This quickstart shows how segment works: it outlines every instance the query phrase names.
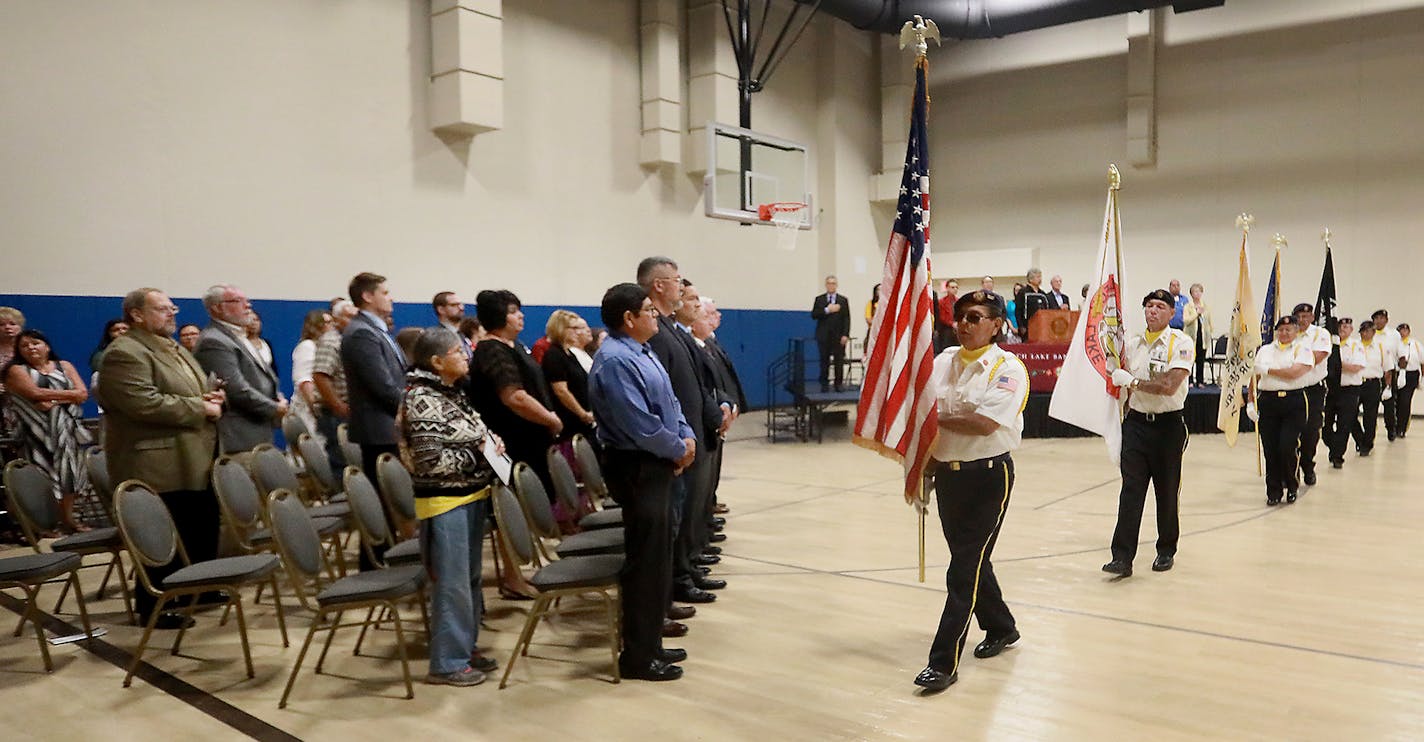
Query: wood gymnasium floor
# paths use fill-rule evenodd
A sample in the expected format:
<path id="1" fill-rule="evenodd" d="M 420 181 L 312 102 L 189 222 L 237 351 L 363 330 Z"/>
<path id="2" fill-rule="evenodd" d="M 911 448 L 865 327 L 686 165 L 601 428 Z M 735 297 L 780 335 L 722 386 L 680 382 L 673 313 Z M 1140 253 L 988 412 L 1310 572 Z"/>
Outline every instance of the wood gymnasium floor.
<path id="1" fill-rule="evenodd" d="M 942 602 L 946 551 L 933 513 L 928 524 L 928 582 L 917 584 L 915 518 L 899 498 L 898 467 L 854 446 L 836 429 L 824 444 L 764 443 L 750 418 L 728 452 L 721 497 L 731 506 L 725 561 L 716 572 L 731 584 L 691 621 L 691 635 L 668 645 L 687 647 L 686 677 L 674 683 L 609 682 L 609 657 L 590 616 L 559 619 L 538 629 L 531 657 L 517 664 L 508 690 L 492 682 L 466 689 L 419 685 L 425 662 L 415 661 L 416 698 L 404 701 L 395 662 L 350 655 L 354 631 L 338 636 L 325 676 L 312 675 L 309 658 L 287 711 L 275 707 L 297 648 L 282 650 L 270 606 L 250 611 L 257 677 L 246 681 L 233 627 L 217 628 L 215 613 L 201 614 L 179 657 L 151 651 L 155 682 L 122 689 L 120 664 L 137 642 L 138 629 L 120 624 L 116 598 L 92 605 L 98 623 L 111 629 L 97 653 L 76 644 L 55 648 L 56 672 L 45 677 L 32 636 L 0 636 L 0 699 L 6 740 L 70 740 L 98 728 L 106 739 L 384 739 L 399 738 L 531 740 L 553 730 L 571 739 L 845 740 L 854 739 L 1137 740 L 1372 740 L 1424 738 L 1424 565 L 1419 555 L 1424 440 L 1381 441 L 1370 459 L 1349 456 L 1344 471 L 1320 470 L 1320 483 L 1293 505 L 1267 509 L 1248 437 L 1233 451 L 1220 436 L 1194 436 L 1187 452 L 1181 510 L 1183 536 L 1173 572 L 1150 572 L 1151 545 L 1140 550 L 1136 576 L 1115 583 L 1100 571 L 1114 519 L 1118 479 L 1098 439 L 1029 440 L 1016 455 L 1019 476 L 994 562 L 1024 639 L 998 658 L 977 661 L 966 650 L 958 684 L 938 696 L 920 697 L 910 680 L 922 666 Z M 498 599 L 489 591 L 491 610 L 480 642 L 505 664 L 525 605 Z M 371 649 L 391 656 L 394 633 L 382 631 Z M 288 616 L 295 645 L 308 620 L 295 610 Z M 1149 505 L 1142 538 L 1156 536 Z M 85 570 L 91 590 L 100 570 Z"/>

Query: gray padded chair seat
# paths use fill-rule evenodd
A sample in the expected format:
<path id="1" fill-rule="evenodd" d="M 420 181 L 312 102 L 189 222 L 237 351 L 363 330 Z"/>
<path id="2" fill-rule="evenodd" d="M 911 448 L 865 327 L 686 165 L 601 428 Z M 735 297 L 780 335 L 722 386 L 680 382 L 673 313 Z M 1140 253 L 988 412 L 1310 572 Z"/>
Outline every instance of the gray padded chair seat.
<path id="1" fill-rule="evenodd" d="M 217 559 L 184 567 L 161 580 L 162 588 L 166 590 L 179 588 L 190 585 L 217 584 L 226 583 L 236 585 L 250 583 L 268 576 L 278 568 L 280 561 L 276 555 L 268 554 L 255 554 Z"/>
<path id="2" fill-rule="evenodd" d="M 623 529 L 603 529 L 574 534 L 563 539 L 557 547 L 556 552 L 560 558 L 604 554 L 621 554 L 624 550 L 625 537 Z"/>
<path id="3" fill-rule="evenodd" d="M 606 585 L 610 579 L 616 578 L 624 563 L 624 555 L 599 555 L 557 560 L 538 570 L 530 580 L 531 584 L 543 591 L 598 585 Z"/>
<path id="4" fill-rule="evenodd" d="M 603 510 L 591 513 L 580 519 L 578 524 L 580 528 L 586 531 L 591 530 L 599 530 L 608 528 L 623 527 L 623 517 L 621 509 Z"/>
<path id="5" fill-rule="evenodd" d="M 360 572 L 341 579 L 317 595 L 317 602 L 324 607 L 338 606 L 343 603 L 353 603 L 384 599 L 396 599 L 410 594 L 426 583 L 424 567 L 416 565 L 403 567 Z"/>
<path id="6" fill-rule="evenodd" d="M 313 518 L 331 517 L 345 518 L 351 514 L 351 506 L 347 501 L 327 504 L 314 506 L 308 509 L 310 514 Z"/>
<path id="7" fill-rule="evenodd" d="M 417 537 L 400 542 L 386 551 L 383 558 L 387 565 L 394 566 L 400 565 L 417 564 L 421 563 L 420 541 Z"/>
<path id="8" fill-rule="evenodd" d="M 58 552 L 77 552 L 93 550 L 104 550 L 112 546 L 117 547 L 122 547 L 122 539 L 117 527 L 103 527 L 67 536 L 51 543 L 51 550 Z"/>
<path id="9" fill-rule="evenodd" d="M 77 570 L 82 562 L 82 557 L 73 553 L 38 553 L 0 559 L 0 582 L 37 583 Z"/>

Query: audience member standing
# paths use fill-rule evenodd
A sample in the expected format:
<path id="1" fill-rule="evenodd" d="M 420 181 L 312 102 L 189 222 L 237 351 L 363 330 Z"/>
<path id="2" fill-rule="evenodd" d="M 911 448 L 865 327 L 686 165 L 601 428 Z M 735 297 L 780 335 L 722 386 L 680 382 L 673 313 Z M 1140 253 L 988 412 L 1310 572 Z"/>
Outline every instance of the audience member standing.
<path id="1" fill-rule="evenodd" d="M 720 561 L 720 557 L 703 553 L 711 545 L 710 536 L 717 524 L 714 512 L 714 492 L 721 463 L 722 439 L 736 415 L 736 403 L 719 373 L 716 362 L 695 335 L 695 325 L 703 320 L 703 306 L 699 290 L 688 280 L 683 278 L 681 299 L 675 312 L 675 322 L 679 335 L 691 354 L 703 389 L 707 391 L 717 410 L 718 426 L 709 433 L 696 462 L 690 470 L 696 478 L 693 489 L 698 495 L 696 500 L 689 499 L 685 520 L 686 527 L 679 531 L 678 553 L 684 554 L 693 567 L 706 566 Z"/>
<path id="2" fill-rule="evenodd" d="M 122 319 L 112 319 L 105 323 L 101 339 L 89 359 L 89 367 L 91 371 L 98 371 L 103 352 L 112 341 L 117 337 L 127 333 L 129 329 L 128 323 Z"/>
<path id="3" fill-rule="evenodd" d="M 274 354 L 270 345 L 262 335 L 263 324 L 260 315 L 255 310 L 250 310 L 249 320 L 245 328 L 247 337 L 249 342 L 257 353 L 258 358 L 262 360 L 271 370 L 275 379 L 279 376 Z"/>
<path id="4" fill-rule="evenodd" d="M 347 461 L 339 444 L 339 425 L 349 419 L 349 409 L 344 368 L 341 358 L 342 334 L 357 313 L 356 306 L 346 299 L 337 299 L 331 305 L 332 323 L 317 340 L 312 368 L 312 381 L 318 397 L 314 413 L 317 431 L 325 438 L 328 460 L 333 472 L 343 471 Z"/>
<path id="5" fill-rule="evenodd" d="M 325 310 L 316 309 L 308 312 L 304 318 L 300 340 L 292 351 L 292 367 L 293 393 L 289 412 L 297 416 L 314 439 L 325 448 L 328 438 L 319 428 L 316 417 L 319 401 L 319 396 L 313 378 L 313 370 L 316 356 L 317 342 L 334 324 L 331 314 Z M 295 445 L 297 441 L 288 441 L 289 446 Z"/>
<path id="6" fill-rule="evenodd" d="M 686 652 L 662 647 L 662 631 L 671 594 L 672 534 L 670 496 L 674 476 L 688 466 L 696 456 L 696 438 L 674 393 L 670 376 L 647 343 L 663 331 L 654 304 L 643 287 L 626 283 L 609 288 L 601 301 L 601 320 L 611 334 L 596 353 L 590 377 L 590 391 L 610 489 L 624 509 L 625 563 L 620 578 L 623 651 L 619 661 L 620 674 L 627 679 L 674 680 L 682 676 L 682 669 L 672 664 L 686 657 Z"/>
<path id="7" fill-rule="evenodd" d="M 209 389 L 201 365 L 172 339 L 178 307 L 159 289 L 143 288 L 127 293 L 123 301 L 123 314 L 132 327 L 129 333 L 113 341 L 102 358 L 101 372 L 104 383 L 98 394 L 105 409 L 105 449 L 109 474 L 114 483 L 136 478 L 153 487 L 168 508 L 190 559 L 196 563 L 217 557 L 220 511 L 209 482 L 218 444 L 217 421 L 221 415 L 225 392 Z M 156 598 L 144 589 L 135 576 L 135 608 L 141 620 L 147 621 L 156 607 Z M 182 566 L 176 558 L 167 565 L 147 568 L 149 578 L 158 582 Z M 157 628 L 179 628 L 185 621 L 179 613 L 157 617 Z"/>
<path id="8" fill-rule="evenodd" d="M 450 291 L 441 291 L 432 297 L 432 308 L 440 326 L 450 330 L 456 334 L 465 350 L 468 358 L 473 353 L 473 344 L 466 336 L 461 333 L 461 326 L 465 318 L 465 305 L 458 295 Z"/>
<path id="9" fill-rule="evenodd" d="M 27 458 L 49 477 L 59 505 L 63 524 L 72 531 L 85 530 L 74 517 L 73 507 L 76 496 L 88 480 L 78 446 L 88 442 L 89 435 L 81 427 L 82 405 L 88 398 L 87 390 L 76 369 L 57 355 L 44 334 L 34 328 L 21 332 L 16 343 L 16 352 L 1 374 L 12 398 L 12 405 Z"/>
<path id="10" fill-rule="evenodd" d="M 1411 330 L 1409 324 L 1401 324 L 1396 328 L 1400 336 L 1399 359 L 1397 373 L 1400 380 L 1396 384 L 1398 391 L 1396 403 L 1396 435 L 1402 439 L 1407 434 L 1412 414 L 1412 400 L 1415 391 L 1419 386 L 1421 363 L 1424 359 L 1424 348 L 1418 341 L 1411 338 Z"/>
<path id="11" fill-rule="evenodd" d="M 1173 313 L 1169 323 L 1169 328 L 1180 330 L 1184 329 L 1184 313 L 1186 305 L 1190 302 L 1190 298 L 1180 293 L 1180 281 L 1177 279 L 1173 279 L 1169 282 L 1168 293 L 1172 296 L 1173 302 Z"/>
<path id="12" fill-rule="evenodd" d="M 592 334 L 586 321 L 577 314 L 567 310 L 556 310 L 550 320 L 546 335 L 556 340 L 544 354 L 541 365 L 545 378 L 551 389 L 554 409 L 564 424 L 559 439 L 563 448 L 575 435 L 581 434 L 592 441 L 594 420 L 588 394 L 588 373 L 592 365 L 592 358 L 584 349 L 592 340 Z"/>
<path id="13" fill-rule="evenodd" d="M 247 333 L 252 306 L 243 291 L 235 286 L 220 284 L 207 289 L 203 301 L 211 320 L 202 331 L 195 356 L 205 370 L 220 380 L 226 393 L 226 406 L 218 425 L 222 453 L 244 455 L 261 443 L 274 443 L 273 429 L 287 412 L 288 404 L 279 393 L 276 375 L 270 362 L 262 358 Z"/>
<path id="14" fill-rule="evenodd" d="M 361 448 L 363 471 L 372 482 L 378 481 L 377 459 L 381 453 L 398 453 L 395 418 L 404 393 L 406 360 L 387 328 L 394 309 L 394 303 L 383 276 L 364 272 L 354 276 L 349 285 L 350 299 L 359 311 L 342 334 L 341 357 L 346 379 L 349 408 L 348 436 Z M 373 568 L 366 551 L 362 549 L 360 566 L 363 571 Z"/>
<path id="15" fill-rule="evenodd" d="M 0 369 L 14 357 L 16 340 L 24 328 L 25 318 L 19 310 L 11 307 L 0 307 Z M 8 401 L 8 394 L 4 383 L 3 374 L 0 374 L 0 435 L 13 429 L 15 422 Z"/>
<path id="16" fill-rule="evenodd" d="M 178 342 L 183 348 L 191 353 L 195 352 L 201 335 L 201 327 L 195 324 L 189 323 L 183 325 L 178 331 Z"/>
<path id="17" fill-rule="evenodd" d="M 1205 386 L 1205 368 L 1208 346 L 1212 339 L 1214 328 L 1210 309 L 1203 299 L 1204 287 L 1199 283 L 1193 283 L 1189 289 L 1190 300 L 1183 309 L 1183 330 L 1194 343 L 1195 355 L 1195 368 L 1192 382 L 1194 386 Z"/>
<path id="18" fill-rule="evenodd" d="M 850 330 L 849 301 L 844 295 L 838 293 L 838 279 L 834 276 L 828 276 L 825 281 L 826 292 L 815 297 L 810 315 L 816 323 L 815 336 L 819 352 L 819 381 L 822 391 L 830 388 L 830 373 L 833 365 L 835 390 L 842 390 L 844 381 L 844 363 Z"/>
<path id="19" fill-rule="evenodd" d="M 1026 343 L 1029 339 L 1028 321 L 1040 310 L 1048 306 L 1049 298 L 1041 286 L 1042 278 L 1041 268 L 1033 267 L 1026 272 L 1026 284 L 1015 288 L 1014 304 L 1016 308 L 1015 323 L 1019 330 L 1020 338 Z"/>
<path id="20" fill-rule="evenodd" d="M 1047 292 L 1048 302 L 1045 308 L 1052 309 L 1070 310 L 1071 308 L 1069 297 L 1062 290 L 1063 279 L 1061 275 L 1054 275 L 1050 280 L 1050 291 Z"/>

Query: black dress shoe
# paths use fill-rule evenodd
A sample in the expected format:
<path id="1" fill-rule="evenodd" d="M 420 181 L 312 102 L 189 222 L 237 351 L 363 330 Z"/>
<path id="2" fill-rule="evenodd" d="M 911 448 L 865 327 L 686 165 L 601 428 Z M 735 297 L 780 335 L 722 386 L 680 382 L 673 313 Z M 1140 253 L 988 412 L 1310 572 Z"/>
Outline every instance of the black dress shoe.
<path id="1" fill-rule="evenodd" d="M 697 573 L 705 576 L 710 574 L 710 568 L 705 566 L 696 566 L 692 568 L 697 571 Z"/>
<path id="2" fill-rule="evenodd" d="M 945 673 L 931 667 L 927 667 L 914 678 L 915 684 L 931 692 L 939 692 L 945 690 L 957 681 L 957 673 Z"/>
<path id="3" fill-rule="evenodd" d="M 665 619 L 661 631 L 661 635 L 665 638 L 676 638 L 686 636 L 689 630 L 686 625 L 672 620 Z"/>
<path id="4" fill-rule="evenodd" d="M 1287 503 L 1295 503 L 1298 498 L 1297 492 L 1291 491 L 1286 494 L 1285 499 Z"/>
<path id="5" fill-rule="evenodd" d="M 1014 644 L 1021 638 L 1019 633 L 1015 630 L 1008 634 L 998 637 L 988 637 L 974 648 L 973 653 L 976 658 L 984 659 L 996 656 L 1002 652 L 1005 648 Z"/>
<path id="6" fill-rule="evenodd" d="M 1276 506 L 1281 502 L 1280 497 L 1274 497 L 1268 496 L 1266 500 L 1267 506 Z"/>
<path id="7" fill-rule="evenodd" d="M 1103 565 L 1101 569 L 1105 572 L 1123 577 L 1131 576 L 1132 572 L 1132 567 L 1130 562 L 1123 560 L 1115 559 Z"/>
<path id="8" fill-rule="evenodd" d="M 696 588 L 704 591 L 715 590 L 719 590 L 725 588 L 727 584 L 725 580 L 701 577 L 697 575 L 693 575 L 693 584 Z"/>
<path id="9" fill-rule="evenodd" d="M 691 562 L 696 565 L 711 565 L 718 564 L 721 560 L 720 556 L 716 555 L 700 554 L 692 557 Z"/>
<path id="10" fill-rule="evenodd" d="M 659 651 L 658 660 L 667 664 L 672 664 L 679 663 L 686 660 L 688 655 L 685 649 L 679 648 L 664 648 Z"/>
<path id="11" fill-rule="evenodd" d="M 1163 572 L 1171 570 L 1174 565 L 1174 557 L 1166 555 L 1158 555 L 1154 560 L 1151 567 L 1152 571 L 1157 572 Z"/>
<path id="12" fill-rule="evenodd" d="M 620 674 L 622 678 L 629 679 L 655 681 L 664 681 L 675 680 L 683 676 L 683 669 L 659 660 L 653 660 L 647 664 L 634 667 L 624 665 L 620 660 Z"/>
<path id="13" fill-rule="evenodd" d="M 716 594 L 694 587 L 674 587 L 673 599 L 679 602 L 699 604 L 714 602 L 717 598 Z"/>
<path id="14" fill-rule="evenodd" d="M 677 621 L 686 620 L 696 615 L 696 608 L 692 606 L 674 605 L 667 612 L 667 618 Z"/>
<path id="15" fill-rule="evenodd" d="M 1371 455 L 1373 449 L 1360 449 L 1357 454 L 1361 457 L 1367 457 Z"/>
<path id="16" fill-rule="evenodd" d="M 1331 465 L 1333 469 L 1343 469 L 1343 460 L 1338 460 L 1333 462 L 1332 460 Z"/>
<path id="17" fill-rule="evenodd" d="M 709 542 L 716 543 L 720 542 L 725 541 L 727 537 L 725 533 L 718 532 L 710 534 L 708 538 Z"/>
<path id="18" fill-rule="evenodd" d="M 726 522 L 726 518 L 722 517 L 714 517 L 712 520 L 712 525 L 718 527 L 725 526 Z"/>
<path id="19" fill-rule="evenodd" d="M 703 554 L 712 555 L 722 555 L 722 547 L 709 545 L 703 548 L 702 551 Z"/>
<path id="20" fill-rule="evenodd" d="M 1317 482 L 1317 478 L 1314 470 L 1303 472 L 1302 477 L 1303 483 L 1308 486 L 1314 486 Z"/>

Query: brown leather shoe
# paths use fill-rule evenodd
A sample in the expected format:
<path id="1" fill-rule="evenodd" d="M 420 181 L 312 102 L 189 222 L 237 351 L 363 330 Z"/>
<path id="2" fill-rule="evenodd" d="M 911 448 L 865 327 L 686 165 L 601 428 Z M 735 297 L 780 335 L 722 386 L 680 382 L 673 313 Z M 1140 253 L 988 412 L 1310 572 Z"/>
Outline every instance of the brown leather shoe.
<path id="1" fill-rule="evenodd" d="M 688 619 L 696 615 L 696 607 L 689 605 L 674 605 L 667 612 L 667 618 L 676 621 L 680 621 Z"/>
<path id="2" fill-rule="evenodd" d="M 728 513 L 730 509 L 726 505 L 721 503 L 717 503 L 714 508 L 714 514 L 720 515 Z"/>
<path id="3" fill-rule="evenodd" d="M 675 638 L 685 636 L 689 630 L 686 624 L 681 623 L 667 619 L 665 619 L 662 629 L 662 636 L 666 638 Z"/>

